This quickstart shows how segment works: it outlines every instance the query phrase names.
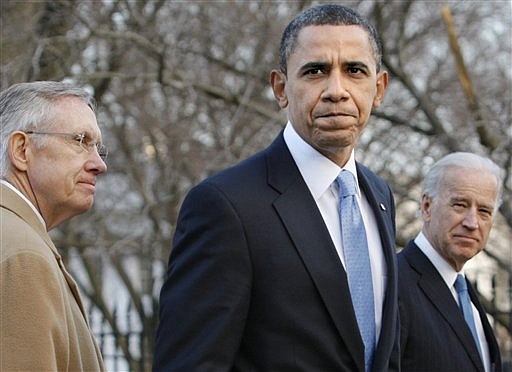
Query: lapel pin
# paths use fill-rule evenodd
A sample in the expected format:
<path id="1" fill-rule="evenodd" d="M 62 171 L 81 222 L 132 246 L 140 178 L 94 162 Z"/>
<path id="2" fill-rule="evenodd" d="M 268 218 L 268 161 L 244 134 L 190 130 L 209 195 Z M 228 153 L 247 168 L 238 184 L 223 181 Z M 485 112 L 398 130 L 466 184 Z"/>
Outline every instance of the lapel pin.
<path id="1" fill-rule="evenodd" d="M 380 203 L 380 206 L 381 210 L 386 211 L 386 208 L 384 204 L 382 203 Z"/>

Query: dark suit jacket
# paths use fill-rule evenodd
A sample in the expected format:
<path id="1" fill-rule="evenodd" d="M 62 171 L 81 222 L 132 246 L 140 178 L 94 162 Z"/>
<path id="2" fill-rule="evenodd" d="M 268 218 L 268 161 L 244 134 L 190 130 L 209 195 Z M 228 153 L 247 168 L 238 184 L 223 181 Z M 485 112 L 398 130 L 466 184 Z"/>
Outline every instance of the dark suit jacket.
<path id="1" fill-rule="evenodd" d="M 405 249 L 398 254 L 399 276 L 400 335 L 402 371 L 426 372 L 485 371 L 470 330 L 453 296 L 435 267 L 412 240 Z M 501 360 L 497 343 L 485 312 L 469 282 L 468 287 L 471 299 L 479 311 L 489 346 L 490 356 L 493 371 L 501 371 Z"/>
<path id="2" fill-rule="evenodd" d="M 282 132 L 270 147 L 236 166 L 206 180 L 191 190 L 183 203 L 179 216 L 168 268 L 168 277 L 162 289 L 160 301 L 160 323 L 157 333 L 154 371 L 364 371 L 364 352 L 351 302 L 346 275 L 321 215 L 285 143 Z M 362 166 L 358 165 L 359 182 L 374 211 L 382 240 L 388 272 L 381 334 L 375 357 L 375 371 L 386 371 L 397 333 L 397 284 L 395 246 L 394 203 L 391 191 L 386 183 Z"/>

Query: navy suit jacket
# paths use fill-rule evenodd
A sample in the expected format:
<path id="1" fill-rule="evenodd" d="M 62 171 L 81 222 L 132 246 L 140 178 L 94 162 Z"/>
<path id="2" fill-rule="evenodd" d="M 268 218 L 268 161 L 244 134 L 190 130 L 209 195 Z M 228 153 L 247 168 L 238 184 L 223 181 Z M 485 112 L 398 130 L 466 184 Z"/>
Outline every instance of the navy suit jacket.
<path id="1" fill-rule="evenodd" d="M 484 368 L 475 343 L 458 305 L 451 292 L 437 270 L 415 243 L 411 241 L 403 251 L 398 254 L 399 276 L 399 287 L 401 361 L 402 371 L 427 372 L 445 372 L 462 371 L 467 372 L 476 371 L 483 372 Z M 479 311 L 489 348 L 492 371 L 501 371 L 501 359 L 497 343 L 485 311 L 479 301 L 469 281 L 468 289 L 472 301 Z"/>
<path id="2" fill-rule="evenodd" d="M 179 215 L 168 268 L 168 276 L 161 291 L 160 306 L 160 322 L 157 333 L 154 363 L 154 371 L 364 371 L 364 351 L 350 297 L 346 275 L 322 217 L 280 133 L 277 139 L 265 150 L 229 169 L 204 181 L 192 189 L 185 199 Z M 358 175 L 361 187 L 374 211 L 380 232 L 387 268 L 387 280 L 381 332 L 374 363 L 375 371 L 389 371 L 388 365 L 398 332 L 397 278 L 395 246 L 394 203 L 391 191 L 387 184 L 363 166 L 357 165 Z"/>

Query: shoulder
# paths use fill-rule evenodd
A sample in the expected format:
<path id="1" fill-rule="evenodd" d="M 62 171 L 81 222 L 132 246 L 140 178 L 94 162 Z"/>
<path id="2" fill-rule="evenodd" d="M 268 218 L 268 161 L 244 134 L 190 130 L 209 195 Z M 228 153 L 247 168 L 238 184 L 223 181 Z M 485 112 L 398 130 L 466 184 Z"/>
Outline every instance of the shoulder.
<path id="1" fill-rule="evenodd" d="M 13 213 L 7 213 L 2 209 L 2 222 L 1 227 L 2 243 L 2 253 L 0 263 L 0 280 L 2 284 L 2 313 L 9 312 L 9 316 L 23 316 L 27 314 L 26 310 L 38 309 L 38 314 L 43 314 L 52 320 L 58 315 L 52 315 L 55 311 L 54 307 L 48 299 L 52 296 L 59 296 L 66 291 L 66 283 L 54 253 L 45 240 L 31 225 Z M 23 312 L 18 308 L 23 305 Z M 48 312 L 44 311 L 49 308 Z"/>
<path id="2" fill-rule="evenodd" d="M 2 285 L 10 285 L 17 286 L 30 281 L 37 286 L 43 285 L 50 277 L 54 277 L 60 270 L 55 255 L 42 237 L 29 225 L 19 218 L 10 216 L 2 215 L 1 233 L 2 237 L 2 254 L 0 260 L 0 265 L 2 273 L 2 277 L 7 280 Z"/>
<path id="3" fill-rule="evenodd" d="M 40 231 L 17 215 L 13 212 L 5 208 L 1 208 L 0 211 L 2 222 L 0 227 L 2 239 L 2 250 L 1 263 L 16 255 L 22 254 L 29 254 L 41 257 L 50 262 L 56 261 L 54 254 L 41 235 Z M 49 239 L 48 235 L 46 238 Z"/>
<path id="4" fill-rule="evenodd" d="M 416 254 L 416 250 L 419 249 L 412 240 L 408 242 L 408 243 L 399 253 L 398 251 L 397 257 L 399 272 L 400 270 L 404 271 L 407 270 L 411 268 L 411 265 L 409 261 L 412 258 L 410 257 Z"/>
<path id="5" fill-rule="evenodd" d="M 273 142 L 263 149 L 227 168 L 207 178 L 203 183 L 218 184 L 216 185 L 232 184 L 238 182 L 242 182 L 249 184 L 262 179 L 266 181 L 268 174 L 270 168 L 281 169 L 286 169 L 292 164 L 293 160 L 284 140 L 282 132 L 274 139 Z"/>
<path id="6" fill-rule="evenodd" d="M 260 193 L 268 186 L 269 180 L 274 173 L 286 172 L 294 163 L 281 135 L 279 135 L 268 147 L 243 160 L 208 177 L 194 186 L 191 190 L 192 195 L 198 191 L 202 193 L 209 192 L 220 192 L 233 197 L 240 196 L 245 197 L 254 193 Z"/>

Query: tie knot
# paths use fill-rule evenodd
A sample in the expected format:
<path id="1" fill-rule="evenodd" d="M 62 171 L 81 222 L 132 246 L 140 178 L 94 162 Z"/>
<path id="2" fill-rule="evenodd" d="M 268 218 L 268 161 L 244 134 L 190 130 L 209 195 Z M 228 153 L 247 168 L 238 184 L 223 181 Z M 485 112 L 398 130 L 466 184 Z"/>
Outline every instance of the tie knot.
<path id="1" fill-rule="evenodd" d="M 355 178 L 351 172 L 344 170 L 342 171 L 341 171 L 337 178 L 337 180 L 339 191 L 340 197 L 344 197 L 357 194 L 356 189 L 356 185 Z"/>
<path id="2" fill-rule="evenodd" d="M 464 291 L 467 291 L 467 284 L 465 279 L 463 275 L 459 274 L 458 273 L 456 280 L 454 284 L 455 290 L 456 288 L 457 293 L 460 293 Z"/>

